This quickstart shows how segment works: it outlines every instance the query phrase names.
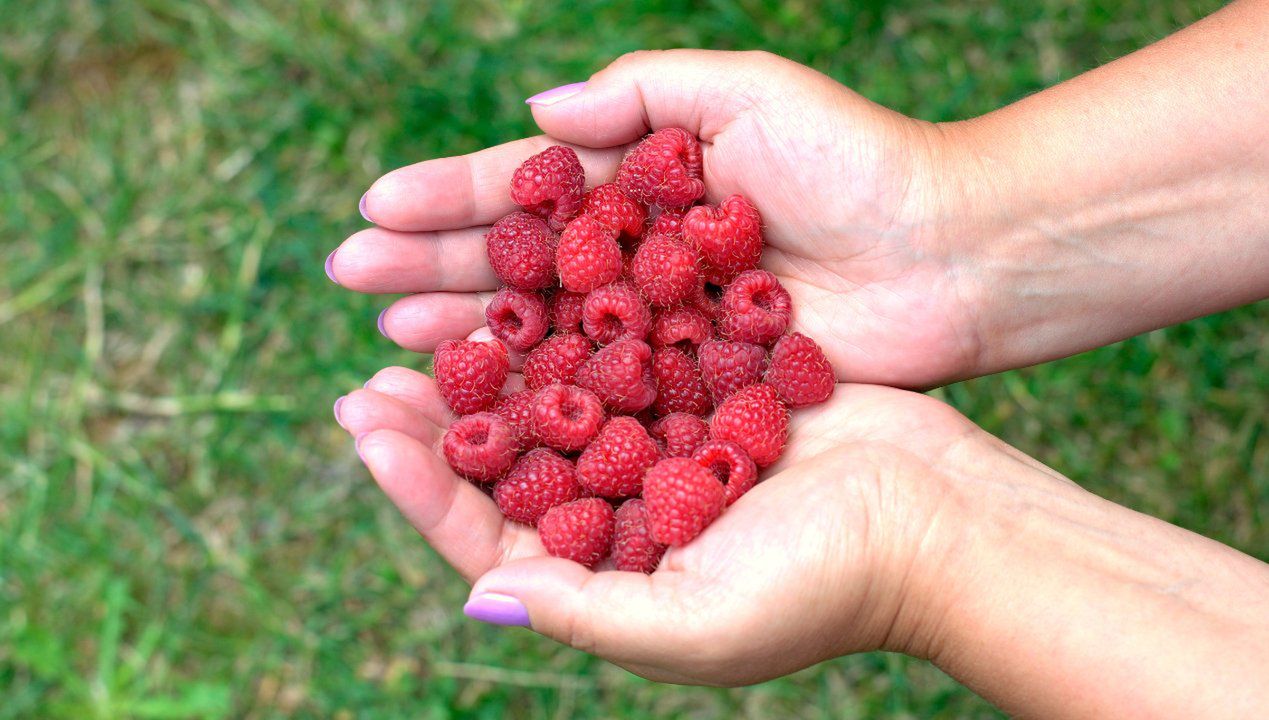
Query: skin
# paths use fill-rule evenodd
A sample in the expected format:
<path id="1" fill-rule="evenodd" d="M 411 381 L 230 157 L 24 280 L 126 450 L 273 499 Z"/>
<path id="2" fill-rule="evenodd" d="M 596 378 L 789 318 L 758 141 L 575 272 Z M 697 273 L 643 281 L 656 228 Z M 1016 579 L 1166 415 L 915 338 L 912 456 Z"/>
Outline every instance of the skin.
<path id="1" fill-rule="evenodd" d="M 484 258 L 482 235 L 487 225 L 513 209 L 505 189 L 513 169 L 528 156 L 559 140 L 577 147 L 591 185 L 611 179 L 623 151 L 650 128 L 679 125 L 702 137 L 710 202 L 739 191 L 762 210 L 769 246 L 763 262 L 794 295 L 794 328 L 819 340 L 842 381 L 829 403 L 795 413 L 787 453 L 762 482 L 689 546 L 672 549 L 653 576 L 588 570 L 545 555 L 532 530 L 503 521 L 488 497 L 455 476 L 436 451 L 451 416 L 430 377 L 389 367 L 342 400 L 337 415 L 374 477 L 402 513 L 480 594 L 495 591 L 523 602 L 536 631 L 661 681 L 729 685 L 760 682 L 842 654 L 883 648 L 927 658 L 1008 712 L 1049 717 L 1240 717 L 1268 706 L 1269 566 L 1229 548 L 1103 500 L 987 434 L 938 400 L 898 389 L 857 383 L 920 387 L 1042 361 L 1269 295 L 1269 93 L 1269 3 L 1239 2 L 1152 47 L 984 117 L 936 126 L 884 110 L 809 69 L 769 55 L 679 51 L 627 55 L 596 75 L 573 97 L 532 110 L 545 136 L 403 168 L 378 180 L 365 197 L 366 214 L 379 225 L 345 240 L 331 260 L 337 283 L 361 292 L 414 293 L 392 304 L 384 318 L 387 335 L 407 348 L 427 353 L 443 338 L 483 334 L 483 304 L 496 283 Z"/>

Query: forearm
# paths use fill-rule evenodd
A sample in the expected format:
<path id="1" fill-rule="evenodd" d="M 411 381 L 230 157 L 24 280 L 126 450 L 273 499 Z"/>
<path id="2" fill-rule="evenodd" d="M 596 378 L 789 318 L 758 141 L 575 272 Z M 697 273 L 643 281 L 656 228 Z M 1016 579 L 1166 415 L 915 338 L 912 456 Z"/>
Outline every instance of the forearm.
<path id="1" fill-rule="evenodd" d="M 979 518 L 965 530 L 947 575 L 956 579 L 944 590 L 942 620 L 929 654 L 943 669 L 1007 711 L 1043 718 L 1157 717 L 1252 717 L 1269 704 L 1264 678 L 1269 675 L 1269 566 L 1208 539 L 1118 506 L 1021 464 L 1002 464 L 971 484 Z"/>
<path id="2" fill-rule="evenodd" d="M 969 244 L 962 269 L 982 308 L 979 329 L 984 345 L 980 374 L 1065 356 L 1158 328 L 1269 296 L 1269 48 L 1269 2 L 1239 2 L 1154 45 L 981 118 L 945 127 L 969 183 L 959 219 L 949 218 L 947 232 Z"/>

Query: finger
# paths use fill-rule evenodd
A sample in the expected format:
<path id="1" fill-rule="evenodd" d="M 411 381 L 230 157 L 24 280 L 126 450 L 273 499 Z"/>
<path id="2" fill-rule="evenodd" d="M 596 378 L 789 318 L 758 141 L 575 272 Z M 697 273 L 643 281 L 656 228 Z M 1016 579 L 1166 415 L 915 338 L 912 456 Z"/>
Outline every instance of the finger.
<path id="1" fill-rule="evenodd" d="M 413 407 L 393 397 L 373 390 L 362 389 L 353 391 L 339 401 L 336 411 L 336 421 L 354 438 L 375 430 L 391 430 L 405 434 L 428 446 L 434 446 L 445 430 Z"/>
<path id="2" fill-rule="evenodd" d="M 336 250 L 331 259 L 331 272 L 342 287 L 365 293 L 409 293 L 443 291 L 479 291 L 496 289 L 499 283 L 490 266 L 485 251 L 484 235 L 488 228 L 478 227 L 461 230 L 420 233 L 410 233 L 374 228 L 363 230 L 346 239 Z"/>
<path id="3" fill-rule="evenodd" d="M 669 652 L 690 645 L 691 630 L 680 605 L 681 573 L 662 571 L 649 575 L 627 572 L 594 572 L 574 562 L 553 557 L 537 557 L 504 564 L 481 576 L 474 585 L 464 612 L 478 619 L 493 619 L 481 616 L 490 593 L 496 601 L 509 597 L 521 603 L 533 630 L 572 647 L 621 663 L 655 665 Z"/>
<path id="4" fill-rule="evenodd" d="M 510 199 L 509 184 L 515 169 L 526 159 L 559 141 L 543 136 L 510 142 L 467 155 L 435 159 L 395 170 L 378 179 L 367 192 L 364 201 L 365 215 L 378 225 L 398 231 L 427 231 L 465 228 L 490 224 L 517 208 Z M 622 154 L 621 148 L 598 150 L 576 147 L 587 176 L 587 187 L 605 182 L 613 177 Z"/>
<path id="5" fill-rule="evenodd" d="M 412 295 L 399 299 L 387 308 L 381 317 L 381 327 L 385 335 L 404 348 L 417 352 L 432 352 L 439 343 L 446 339 L 465 338 L 485 325 L 484 308 L 492 298 L 492 293 L 451 293 L 437 292 Z"/>
<path id="6" fill-rule="evenodd" d="M 456 475 L 442 458 L 410 436 L 391 430 L 376 430 L 358 439 L 358 453 L 383 491 L 415 529 L 469 582 L 505 559 L 539 555 L 543 552 L 535 531 L 528 527 L 506 522 L 492 500 L 479 489 Z"/>
<path id="7" fill-rule="evenodd" d="M 764 95 L 777 90 L 782 83 L 774 81 L 797 65 L 763 53 L 746 53 L 694 50 L 638 51 L 623 56 L 589 79 L 581 92 L 550 104 L 530 102 L 536 123 L 547 134 L 578 145 L 604 147 L 633 142 L 652 129 L 671 126 L 683 127 L 707 142 L 742 111 L 762 100 Z"/>
<path id="8" fill-rule="evenodd" d="M 364 386 L 368 389 L 388 395 L 413 408 L 430 421 L 444 429 L 454 420 L 455 416 L 439 393 L 435 379 L 423 373 L 401 367 L 387 367 L 375 374 Z"/>

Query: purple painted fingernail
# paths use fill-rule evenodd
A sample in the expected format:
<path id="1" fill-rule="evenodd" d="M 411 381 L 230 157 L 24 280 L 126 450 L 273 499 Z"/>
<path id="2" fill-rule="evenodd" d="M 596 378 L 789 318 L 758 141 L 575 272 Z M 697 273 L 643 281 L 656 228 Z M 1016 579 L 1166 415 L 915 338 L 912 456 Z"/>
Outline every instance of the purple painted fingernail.
<path id="1" fill-rule="evenodd" d="M 581 92 L 586 87 L 586 82 L 579 82 L 561 86 L 539 93 L 528 98 L 525 102 L 532 105 L 549 106 L 567 99 Z"/>
<path id="2" fill-rule="evenodd" d="M 340 427 L 345 429 L 340 418 L 340 408 L 346 396 L 340 396 L 335 402 L 333 408 L 334 417 L 337 423 Z"/>
<path id="3" fill-rule="evenodd" d="M 333 261 L 338 250 L 338 248 L 331 252 L 326 259 L 324 264 L 325 272 L 330 280 L 334 283 L 338 285 L 340 284 L 334 274 L 333 269 Z"/>
<path id="4" fill-rule="evenodd" d="M 386 314 L 388 309 L 384 308 L 379 315 L 377 321 L 377 326 L 379 331 L 385 338 L 389 337 L 386 331 L 384 322 Z"/>
<path id="5" fill-rule="evenodd" d="M 470 598 L 463 608 L 464 614 L 471 618 L 496 625 L 528 627 L 530 623 L 527 608 L 518 600 L 511 596 L 499 593 L 485 592 Z"/>
<path id="6" fill-rule="evenodd" d="M 359 211 L 364 220 L 373 224 L 375 222 L 367 215 L 367 202 L 368 192 L 364 193 L 359 202 Z"/>
<path id="7" fill-rule="evenodd" d="M 369 433 L 363 433 L 357 436 L 354 441 L 354 447 L 359 457 L 364 463 L 365 459 L 361 449 L 362 441 Z"/>

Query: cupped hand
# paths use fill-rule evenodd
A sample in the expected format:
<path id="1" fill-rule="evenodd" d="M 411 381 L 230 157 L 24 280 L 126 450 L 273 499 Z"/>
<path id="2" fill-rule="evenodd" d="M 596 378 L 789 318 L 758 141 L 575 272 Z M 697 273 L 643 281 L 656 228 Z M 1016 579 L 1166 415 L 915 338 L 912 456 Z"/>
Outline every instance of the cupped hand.
<path id="1" fill-rule="evenodd" d="M 680 125 L 702 138 L 707 202 L 738 192 L 754 203 L 763 215 L 767 245 L 762 265 L 777 274 L 794 298 L 793 328 L 820 341 L 841 380 L 919 388 L 978 374 L 979 340 L 975 310 L 979 281 L 935 220 L 959 205 L 963 183 L 944 131 L 877 106 L 822 74 L 770 54 L 677 50 L 627 54 L 591 78 L 580 92 L 552 103 L 531 105 L 536 121 L 546 134 L 463 156 L 431 160 L 393 171 L 378 180 L 363 199 L 363 214 L 377 225 L 346 240 L 327 262 L 333 280 L 350 289 L 373 293 L 412 293 L 390 306 L 380 320 L 384 333 L 406 348 L 428 353 L 443 339 L 466 336 L 484 324 L 483 305 L 498 285 L 485 257 L 482 237 L 490 224 L 515 209 L 507 191 L 511 174 L 523 160 L 553 143 L 566 142 L 579 151 L 590 186 L 612 180 L 623 153 L 651 129 Z"/>
<path id="2" fill-rule="evenodd" d="M 949 407 L 926 396 L 878 386 L 841 384 L 825 405 L 795 413 L 787 452 L 762 481 L 689 545 L 669 550 L 655 574 L 597 571 L 546 555 L 533 528 L 506 521 L 484 491 L 454 475 L 437 449 L 452 417 L 430 377 L 402 368 L 387 368 L 341 402 L 336 414 L 377 482 L 414 527 L 473 586 L 471 606 L 505 610 L 494 619 L 521 625 L 655 680 L 722 685 L 746 684 L 780 676 L 837 655 L 882 648 L 926 656 L 937 642 L 942 603 L 954 601 L 953 585 L 942 574 L 974 512 L 962 482 L 963 469 L 1017 461 L 998 443 Z"/>

